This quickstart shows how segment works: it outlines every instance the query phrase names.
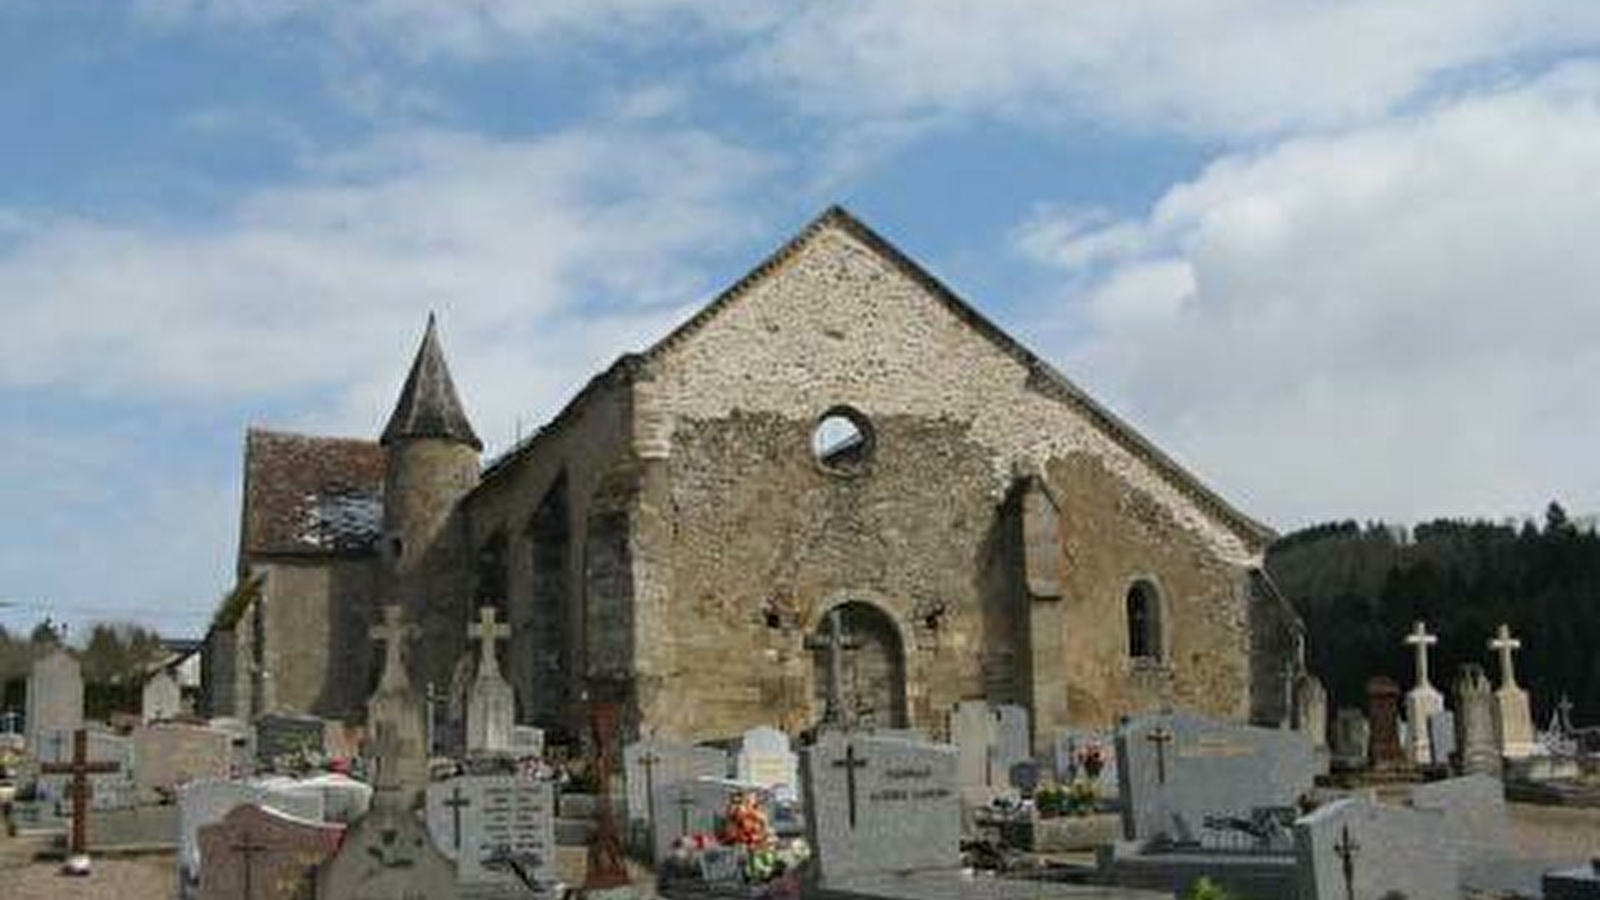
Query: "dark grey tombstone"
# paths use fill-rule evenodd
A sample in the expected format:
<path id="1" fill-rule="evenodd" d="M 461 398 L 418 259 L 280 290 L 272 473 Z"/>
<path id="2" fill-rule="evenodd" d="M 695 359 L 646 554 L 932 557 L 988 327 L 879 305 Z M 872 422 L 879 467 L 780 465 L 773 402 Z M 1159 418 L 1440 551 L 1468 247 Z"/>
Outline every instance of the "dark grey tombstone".
<path id="1" fill-rule="evenodd" d="M 1011 768 L 1009 774 L 1009 785 L 1019 791 L 1023 797 L 1032 797 L 1040 782 L 1040 768 L 1037 763 L 1031 760 L 1015 763 Z"/>
<path id="2" fill-rule="evenodd" d="M 1428 717 L 1427 725 L 1433 764 L 1447 766 L 1452 765 L 1457 749 L 1456 739 L 1457 735 L 1456 717 L 1450 710 L 1443 710 Z"/>
<path id="3" fill-rule="evenodd" d="M 1370 726 L 1364 711 L 1354 708 L 1339 708 L 1335 714 L 1330 749 L 1331 761 L 1334 767 L 1346 770 L 1364 769 L 1368 764 L 1370 748 Z"/>
<path id="4" fill-rule="evenodd" d="M 814 851 L 818 877 L 824 885 L 866 876 L 959 868 L 961 828 L 956 749 L 949 746 L 832 731 L 819 736 L 816 743 L 801 750 L 801 766 L 808 835 Z"/>
<path id="5" fill-rule="evenodd" d="M 1219 722 L 1196 715 L 1181 713 L 1142 717 L 1122 726 L 1116 740 L 1123 809 L 1124 834 L 1128 840 L 1184 839 L 1183 829 L 1199 839 L 1209 818 L 1251 819 L 1257 809 L 1294 807 L 1313 786 L 1319 766 L 1313 747 L 1304 733 Z"/>
<path id="6" fill-rule="evenodd" d="M 1348 798 L 1329 803 L 1297 821 L 1295 828 L 1295 849 L 1299 900 L 1374 900 L 1396 892 L 1407 898 L 1455 898 L 1461 895 L 1460 872 L 1441 831 L 1442 815 L 1436 811 L 1383 806 L 1362 798 Z"/>

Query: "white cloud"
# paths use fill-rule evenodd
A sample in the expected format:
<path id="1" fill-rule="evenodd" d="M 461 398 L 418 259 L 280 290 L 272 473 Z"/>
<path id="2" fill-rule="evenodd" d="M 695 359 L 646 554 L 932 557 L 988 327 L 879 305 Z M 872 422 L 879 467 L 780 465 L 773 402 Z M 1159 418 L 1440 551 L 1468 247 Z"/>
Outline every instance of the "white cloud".
<path id="1" fill-rule="evenodd" d="M 461 365 L 513 349 L 522 360 L 553 344 L 552 322 L 589 336 L 585 321 L 658 323 L 662 307 L 678 307 L 704 291 L 700 264 L 751 235 L 752 217 L 741 205 L 766 160 L 701 133 L 606 127 L 524 141 L 494 141 L 465 134 L 411 131 L 311 161 L 299 181 L 258 190 L 240 201 L 220 222 L 182 228 L 17 216 L 9 245 L 0 245 L 0 297 L 7 298 L 5 352 L 0 355 L 0 387 L 53 387 L 108 396 L 274 396 L 353 384 L 374 373 L 397 380 L 427 310 L 440 309 Z M 503 366 L 506 391 L 526 393 L 527 381 Z"/>
<path id="2" fill-rule="evenodd" d="M 1070 299 L 1088 334 L 1068 348 L 1069 373 L 1123 407 L 1250 508 L 1286 526 L 1341 516 L 1411 519 L 1438 514 L 1506 514 L 1532 509 L 1558 495 L 1580 509 L 1595 505 L 1600 476 L 1590 459 L 1600 437 L 1600 303 L 1593 297 L 1600 278 L 1600 134 L 1600 67 L 1571 67 L 1535 84 L 1455 102 L 1413 119 L 1383 122 L 1337 135 L 1291 140 L 1258 153 L 1221 158 L 1191 182 L 1174 187 L 1145 216 L 1084 228 L 1080 214 L 1043 215 L 1017 232 L 1017 251 L 1056 266 L 1076 286 Z"/>

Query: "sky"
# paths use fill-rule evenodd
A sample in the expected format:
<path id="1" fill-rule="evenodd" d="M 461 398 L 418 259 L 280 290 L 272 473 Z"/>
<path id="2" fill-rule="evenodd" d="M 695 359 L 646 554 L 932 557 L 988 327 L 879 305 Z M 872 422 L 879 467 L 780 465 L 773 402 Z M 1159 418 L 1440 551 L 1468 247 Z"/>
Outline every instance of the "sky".
<path id="1" fill-rule="evenodd" d="M 584 0 L 0 0 L 0 625 L 134 619 L 173 636 L 199 636 L 232 576 L 237 543 L 243 436 L 248 425 L 375 437 L 394 400 L 429 311 L 436 311 L 458 386 L 491 456 L 540 424 L 616 354 L 646 346 L 834 202 L 846 206 L 1250 514 L 1285 532 L 1321 521 L 1537 516 L 1552 498 L 1579 514 L 1596 509 L 1600 464 L 1600 5 L 1579 0 L 983 0 Z"/>

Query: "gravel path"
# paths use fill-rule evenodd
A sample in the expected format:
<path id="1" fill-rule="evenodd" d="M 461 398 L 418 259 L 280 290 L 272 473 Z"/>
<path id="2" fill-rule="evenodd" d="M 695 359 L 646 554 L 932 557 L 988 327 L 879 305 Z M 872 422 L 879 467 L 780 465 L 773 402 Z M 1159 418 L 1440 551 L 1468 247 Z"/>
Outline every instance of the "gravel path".
<path id="1" fill-rule="evenodd" d="M 59 874 L 60 864 L 37 862 L 0 870 L 0 893 L 8 900 L 168 900 L 175 895 L 175 864 L 171 856 L 128 859 L 97 859 L 92 874 L 86 877 L 67 877 Z"/>

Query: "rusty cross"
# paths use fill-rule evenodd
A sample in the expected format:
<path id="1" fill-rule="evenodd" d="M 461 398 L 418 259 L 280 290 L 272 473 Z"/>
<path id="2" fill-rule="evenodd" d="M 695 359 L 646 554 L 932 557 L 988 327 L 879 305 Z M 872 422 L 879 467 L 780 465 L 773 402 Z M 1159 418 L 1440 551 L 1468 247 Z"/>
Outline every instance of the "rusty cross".
<path id="1" fill-rule="evenodd" d="M 246 830 L 237 843 L 230 845 L 228 848 L 242 857 L 243 874 L 243 900 L 250 900 L 253 896 L 253 861 L 255 856 L 265 853 L 269 850 L 269 846 L 254 839 L 250 831 Z"/>
<path id="2" fill-rule="evenodd" d="M 73 776 L 71 791 L 73 803 L 73 821 L 70 850 L 75 855 L 86 854 L 87 840 L 86 823 L 89 799 L 92 792 L 91 784 L 88 778 L 89 774 L 112 773 L 121 770 L 117 762 L 90 762 L 87 757 L 87 729 L 79 728 L 74 732 L 72 761 L 68 763 L 43 763 L 40 768 L 42 774 L 69 774 Z"/>
<path id="3" fill-rule="evenodd" d="M 1166 765 L 1166 745 L 1174 739 L 1172 731 L 1165 726 L 1159 726 L 1153 730 L 1146 736 L 1146 740 L 1154 744 L 1157 758 L 1158 784 L 1165 785 L 1167 780 Z"/>
<path id="4" fill-rule="evenodd" d="M 856 770 L 865 767 L 868 761 L 857 757 L 855 751 L 853 743 L 847 745 L 844 758 L 832 761 L 831 765 L 836 768 L 844 768 L 847 786 L 847 801 L 848 819 L 851 830 L 855 830 L 857 819 L 857 787 Z"/>
<path id="5" fill-rule="evenodd" d="M 1334 852 L 1341 858 L 1342 872 L 1345 883 L 1346 900 L 1354 900 L 1355 895 L 1353 886 L 1354 868 L 1354 859 L 1361 848 L 1352 838 L 1348 825 L 1344 825 L 1342 829 L 1341 840 L 1333 848 Z"/>

